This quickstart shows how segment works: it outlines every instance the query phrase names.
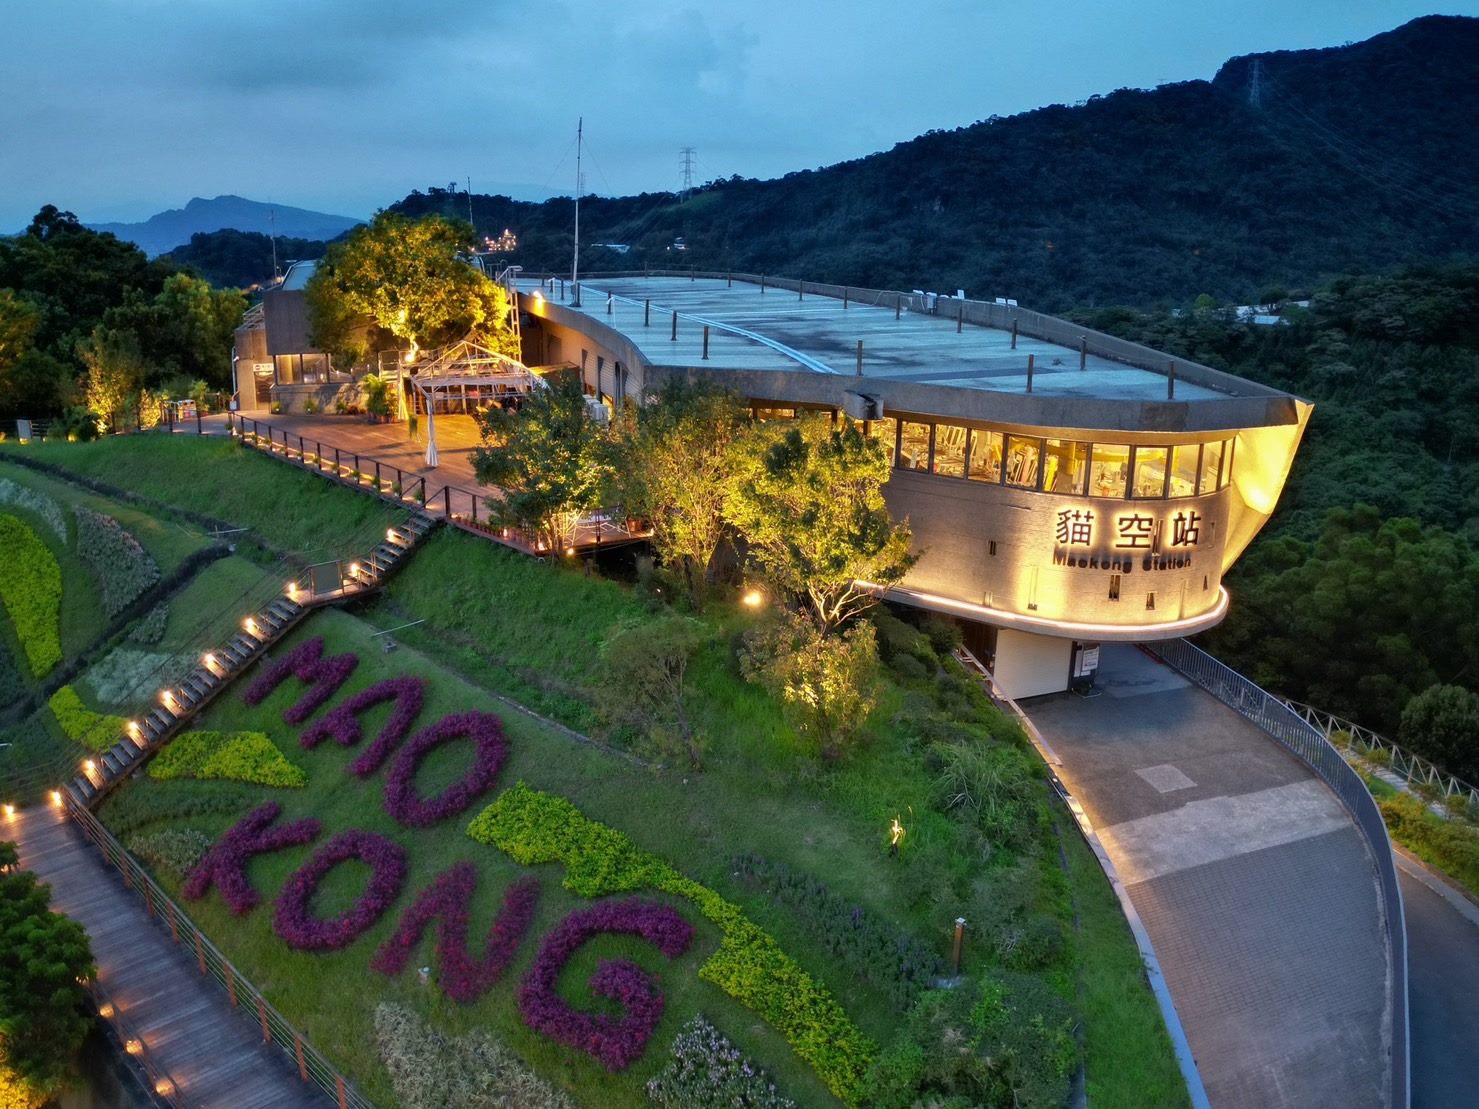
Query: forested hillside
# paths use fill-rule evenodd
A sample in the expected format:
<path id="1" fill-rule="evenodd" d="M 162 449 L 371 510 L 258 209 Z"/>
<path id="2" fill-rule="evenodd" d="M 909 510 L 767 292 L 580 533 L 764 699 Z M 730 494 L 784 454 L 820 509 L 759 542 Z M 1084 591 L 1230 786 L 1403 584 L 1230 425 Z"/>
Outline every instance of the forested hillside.
<path id="1" fill-rule="evenodd" d="M 327 246 L 326 241 L 277 236 L 275 244 L 269 235 L 257 232 L 224 229 L 208 233 L 198 232 L 192 235 L 188 243 L 172 250 L 162 257 L 165 261 L 193 269 L 215 286 L 229 288 L 245 288 L 266 283 L 274 276 L 274 256 L 279 274 L 285 271 L 290 261 L 322 258 Z"/>
<path id="2" fill-rule="evenodd" d="M 1479 111 L 1479 19 L 1430 16 L 1350 47 L 1260 55 L 1257 103 L 1252 102 L 1251 57 L 1231 60 L 1214 78 L 1141 91 L 1121 90 L 1074 107 L 1057 106 L 920 137 L 868 158 L 768 181 L 734 179 L 710 184 L 682 200 L 670 193 L 582 200 L 582 269 L 685 266 L 756 271 L 888 287 L 964 288 L 972 296 L 1008 295 L 1042 311 L 1114 303 L 1181 304 L 1202 293 L 1233 303 L 1253 303 L 1268 287 L 1305 288 L 1344 272 L 1375 272 L 1415 261 L 1479 256 L 1479 146 L 1467 140 Z M 574 204 L 567 197 L 532 206 L 500 197 L 472 197 L 479 233 L 496 236 L 507 226 L 520 240 L 510 260 L 531 270 L 570 269 Z M 408 213 L 467 214 L 467 194 L 434 188 L 392 206 Z M 627 244 L 627 254 L 601 248 L 602 243 Z"/>

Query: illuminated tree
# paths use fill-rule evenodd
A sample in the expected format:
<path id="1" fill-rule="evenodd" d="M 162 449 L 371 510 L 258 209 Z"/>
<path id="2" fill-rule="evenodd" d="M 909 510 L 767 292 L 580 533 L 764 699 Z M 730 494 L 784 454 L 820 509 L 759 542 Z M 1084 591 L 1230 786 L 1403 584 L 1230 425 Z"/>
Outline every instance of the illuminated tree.
<path id="1" fill-rule="evenodd" d="M 84 398 L 88 410 L 95 415 L 102 430 L 107 431 L 116 424 L 119 413 L 129 407 L 144 378 L 145 366 L 135 337 L 131 332 L 105 329 L 100 325 L 78 350 L 87 369 L 84 381 Z"/>
<path id="2" fill-rule="evenodd" d="M 907 523 L 892 521 L 881 491 L 889 473 L 889 463 L 877 439 L 865 436 L 851 420 L 834 429 L 825 415 L 757 424 L 744 438 L 728 480 L 726 514 L 748 546 L 750 556 L 773 587 L 797 606 L 825 637 L 875 604 L 879 590 L 897 583 L 917 558 L 910 551 L 911 533 Z"/>
<path id="3" fill-rule="evenodd" d="M 319 348 L 356 361 L 366 350 L 407 345 L 413 350 L 446 344 L 470 334 L 492 348 L 517 359 L 519 352 L 508 317 L 509 305 L 504 289 L 462 258 L 475 234 L 469 223 L 432 214 L 415 220 L 393 212 L 380 212 L 369 225 L 358 226 L 346 239 L 331 244 L 306 288 L 312 340 Z"/>

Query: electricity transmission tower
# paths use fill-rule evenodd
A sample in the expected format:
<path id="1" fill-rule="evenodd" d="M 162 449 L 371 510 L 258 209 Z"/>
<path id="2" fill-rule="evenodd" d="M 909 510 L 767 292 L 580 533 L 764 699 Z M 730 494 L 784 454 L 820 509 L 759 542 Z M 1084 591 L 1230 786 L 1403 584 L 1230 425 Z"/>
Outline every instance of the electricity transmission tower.
<path id="1" fill-rule="evenodd" d="M 1254 59 L 1252 63 L 1249 81 L 1248 97 L 1249 105 L 1256 110 L 1262 109 L 1262 64 L 1261 59 Z"/>
<path id="2" fill-rule="evenodd" d="M 696 148 L 683 146 L 680 150 L 680 168 L 682 175 L 682 197 L 686 199 L 693 186 L 693 176 L 695 165 Z"/>

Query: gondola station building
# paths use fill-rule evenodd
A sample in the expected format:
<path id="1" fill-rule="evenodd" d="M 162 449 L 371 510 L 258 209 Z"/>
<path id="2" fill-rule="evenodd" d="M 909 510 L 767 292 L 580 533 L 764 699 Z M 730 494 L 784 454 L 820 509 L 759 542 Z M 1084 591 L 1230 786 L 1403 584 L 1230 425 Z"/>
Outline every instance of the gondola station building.
<path id="1" fill-rule="evenodd" d="M 1231 600 L 1221 580 L 1273 511 L 1311 411 L 1309 403 L 1277 390 L 1016 306 L 922 292 L 896 293 L 752 275 L 596 275 L 572 282 L 524 280 L 518 292 L 526 363 L 577 366 L 589 394 L 612 407 L 634 403 L 672 377 L 712 380 L 748 397 L 758 417 L 785 419 L 807 410 L 847 414 L 882 442 L 894 466 L 884 494 L 893 516 L 909 519 L 919 560 L 888 598 L 955 618 L 1005 694 L 1023 698 L 1093 681 L 1100 643 L 1170 639 L 1205 630 L 1223 620 Z"/>

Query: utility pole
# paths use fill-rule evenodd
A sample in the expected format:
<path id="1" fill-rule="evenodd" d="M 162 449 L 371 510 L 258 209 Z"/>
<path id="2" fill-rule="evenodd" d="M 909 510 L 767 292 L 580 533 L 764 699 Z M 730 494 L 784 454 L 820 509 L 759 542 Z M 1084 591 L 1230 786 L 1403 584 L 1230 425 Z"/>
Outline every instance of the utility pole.
<path id="1" fill-rule="evenodd" d="M 469 222 L 474 225 L 474 234 L 476 235 L 475 223 L 473 217 L 473 208 L 471 187 L 470 174 L 467 178 L 467 195 L 469 214 Z"/>
<path id="2" fill-rule="evenodd" d="M 696 150 L 692 147 L 682 147 L 680 151 L 680 168 L 682 175 L 682 198 L 686 199 L 692 189 Z"/>
<path id="3" fill-rule="evenodd" d="M 579 254 L 579 210 L 583 179 L 581 169 L 581 149 L 583 138 L 583 116 L 578 119 L 577 140 L 577 158 L 574 215 L 574 255 L 572 267 L 572 291 L 574 307 L 580 307 L 578 276 Z"/>
<path id="4" fill-rule="evenodd" d="M 269 209 L 270 236 L 272 252 L 273 274 L 274 278 L 281 277 L 280 273 L 276 248 L 275 225 L 275 206 Z"/>
<path id="5" fill-rule="evenodd" d="M 1262 60 L 1255 58 L 1252 62 L 1249 83 L 1248 101 L 1250 106 L 1256 110 L 1261 110 L 1262 80 Z"/>

